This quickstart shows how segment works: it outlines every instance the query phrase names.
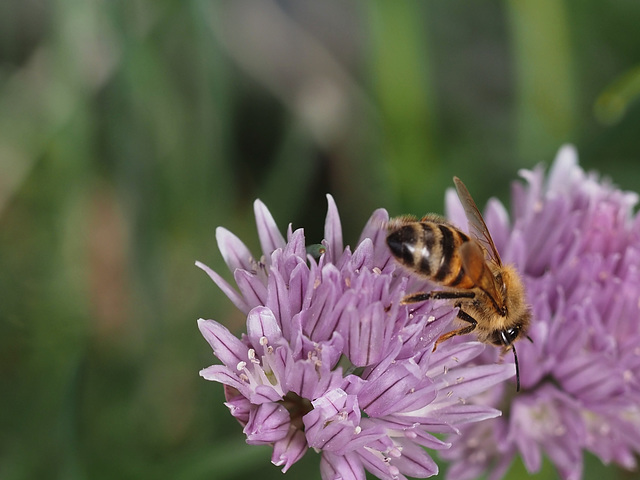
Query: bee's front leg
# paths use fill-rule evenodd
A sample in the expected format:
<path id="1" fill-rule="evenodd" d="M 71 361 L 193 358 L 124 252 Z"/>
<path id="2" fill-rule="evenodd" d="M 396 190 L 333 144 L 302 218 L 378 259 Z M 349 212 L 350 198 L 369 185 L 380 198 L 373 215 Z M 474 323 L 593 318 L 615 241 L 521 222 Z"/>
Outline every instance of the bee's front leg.
<path id="1" fill-rule="evenodd" d="M 460 308 L 458 312 L 457 317 L 464 321 L 469 323 L 469 325 L 463 327 L 446 333 L 439 337 L 435 343 L 433 350 L 434 352 L 438 345 L 452 337 L 459 335 L 464 335 L 470 333 L 475 329 L 477 325 L 477 321 L 472 317 L 461 309 L 459 303 L 457 306 Z"/>

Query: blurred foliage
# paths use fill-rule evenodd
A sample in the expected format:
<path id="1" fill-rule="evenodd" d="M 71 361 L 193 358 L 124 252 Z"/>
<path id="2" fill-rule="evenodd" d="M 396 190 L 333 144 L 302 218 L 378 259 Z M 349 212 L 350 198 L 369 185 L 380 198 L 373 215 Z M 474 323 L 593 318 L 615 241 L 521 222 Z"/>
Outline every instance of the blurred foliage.
<path id="1" fill-rule="evenodd" d="M 269 464 L 270 448 L 245 447 L 242 431 L 223 406 L 222 386 L 201 380 L 197 371 L 215 361 L 195 326 L 197 317 L 216 318 L 240 333 L 244 319 L 193 263 L 198 258 L 221 272 L 226 270 L 213 240 L 216 225 L 225 225 L 258 251 L 251 204 L 257 196 L 266 202 L 284 231 L 289 222 L 306 228 L 310 244 L 320 241 L 328 191 L 337 198 L 348 243 L 353 243 L 372 209 L 384 206 L 393 214 L 440 211 L 453 174 L 462 177 L 481 204 L 492 194 L 505 199 L 518 169 L 549 162 L 562 142 L 576 143 L 585 167 L 598 169 L 624 188 L 640 191 L 640 101 L 640 1 L 624 0 L 400 1 L 227 0 L 2 0 L 0 8 L 0 479 L 166 478 L 201 479 L 282 478 L 278 469 Z M 590 457 L 587 478 L 632 478 Z M 317 477 L 317 455 L 310 451 L 289 475 Z M 549 466 L 533 478 L 555 478 Z M 515 465 L 509 478 L 524 476 L 522 465 Z"/>

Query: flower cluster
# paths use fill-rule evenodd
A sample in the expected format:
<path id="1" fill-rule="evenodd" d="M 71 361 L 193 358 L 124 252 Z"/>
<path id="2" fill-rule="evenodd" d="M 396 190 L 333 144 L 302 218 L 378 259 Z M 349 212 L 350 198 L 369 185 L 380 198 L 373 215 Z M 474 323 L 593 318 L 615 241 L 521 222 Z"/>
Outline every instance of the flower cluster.
<path id="1" fill-rule="evenodd" d="M 340 221 L 334 201 L 330 196 L 322 246 L 317 257 L 308 254 L 303 230 L 288 229 L 285 240 L 263 202 L 255 201 L 255 215 L 263 256 L 257 260 L 237 237 L 222 227 L 216 231 L 220 251 L 235 280 L 235 288 L 207 266 L 197 263 L 247 317 L 246 333 L 239 339 L 219 322 L 199 319 L 199 328 L 221 363 L 201 370 L 203 378 L 224 384 L 226 403 L 232 415 L 244 426 L 247 444 L 273 444 L 272 462 L 286 472 L 310 447 L 321 454 L 320 468 L 323 479 L 365 479 L 365 470 L 382 479 L 424 478 L 436 474 L 439 469 L 425 449 L 447 449 L 453 440 L 443 441 L 440 434 L 455 434 L 464 425 L 495 417 L 501 413 L 492 406 L 475 404 L 467 401 L 514 375 L 514 363 L 473 364 L 486 347 L 470 338 L 460 342 L 446 342 L 433 351 L 435 340 L 450 326 L 458 311 L 446 302 L 427 302 L 409 307 L 400 303 L 405 294 L 429 287 L 421 280 L 401 270 L 392 259 L 385 244 L 387 213 L 378 209 L 369 220 L 355 249 L 344 248 Z"/>
<path id="2" fill-rule="evenodd" d="M 627 469 L 636 468 L 635 456 L 640 450 L 640 218 L 632 212 L 638 195 L 622 192 L 593 174 L 587 174 L 578 166 L 576 151 L 571 147 L 564 147 L 559 153 L 546 179 L 542 168 L 521 172 L 527 184 L 516 183 L 513 188 L 511 225 L 505 209 L 496 201 L 490 201 L 484 217 L 504 260 L 514 263 L 522 273 L 533 314 L 529 335 L 533 342 L 518 342 L 522 390 L 517 396 L 510 390 L 499 388 L 484 398 L 485 404 L 503 409 L 505 416 L 463 428 L 463 439 L 442 455 L 453 463 L 447 475 L 452 480 L 474 479 L 489 470 L 491 479 L 501 478 L 515 455 L 520 453 L 529 472 L 539 471 L 543 452 L 552 460 L 562 478 L 574 480 L 582 477 L 582 452 L 587 449 L 606 463 L 614 462 Z M 466 225 L 463 211 L 455 195 L 449 194 L 447 200 L 449 219 L 461 225 Z M 486 350 L 487 361 L 494 352 Z"/>

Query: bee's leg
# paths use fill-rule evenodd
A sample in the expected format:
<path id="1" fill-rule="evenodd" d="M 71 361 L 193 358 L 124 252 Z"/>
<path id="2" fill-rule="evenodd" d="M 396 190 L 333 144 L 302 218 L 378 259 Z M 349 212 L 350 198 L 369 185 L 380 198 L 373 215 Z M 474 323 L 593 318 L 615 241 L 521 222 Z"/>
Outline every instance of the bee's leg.
<path id="1" fill-rule="evenodd" d="M 463 327 L 449 332 L 444 334 L 437 339 L 434 346 L 433 351 L 435 351 L 438 345 L 452 337 L 459 335 L 464 335 L 470 333 L 475 329 L 477 325 L 477 321 L 472 317 L 461 309 L 458 312 L 457 317 L 464 321 L 469 323 L 469 325 Z M 459 307 L 461 305 L 456 305 Z"/>
<path id="2" fill-rule="evenodd" d="M 475 294 L 471 291 L 432 291 L 430 292 L 422 292 L 409 295 L 406 296 L 402 299 L 401 304 L 405 304 L 416 303 L 432 299 L 467 299 L 474 298 Z"/>

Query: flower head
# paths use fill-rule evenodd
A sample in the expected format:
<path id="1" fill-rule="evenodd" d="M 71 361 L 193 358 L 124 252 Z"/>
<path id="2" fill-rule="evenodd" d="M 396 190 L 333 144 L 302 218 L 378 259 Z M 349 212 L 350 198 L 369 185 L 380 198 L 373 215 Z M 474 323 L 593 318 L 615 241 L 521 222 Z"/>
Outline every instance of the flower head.
<path id="1" fill-rule="evenodd" d="M 433 434 L 457 433 L 462 425 L 498 416 L 500 412 L 491 406 L 468 403 L 467 399 L 514 375 L 513 363 L 475 365 L 470 362 L 484 351 L 484 345 L 474 341 L 444 344 L 433 353 L 434 342 L 456 317 L 456 310 L 444 302 L 427 302 L 410 308 L 400 303 L 405 294 L 427 286 L 422 281 L 401 270 L 391 258 L 384 241 L 388 216 L 384 210 L 376 210 L 367 224 L 355 249 L 344 248 L 338 211 L 330 195 L 321 252 L 317 258 L 307 254 L 304 232 L 289 227 L 285 240 L 264 204 L 256 200 L 255 213 L 263 256 L 257 260 L 234 234 L 220 227 L 217 231 L 217 239 L 223 258 L 233 274 L 237 289 L 204 264 L 197 263 L 247 317 L 246 332 L 240 340 L 221 324 L 212 320 L 199 320 L 199 328 L 221 363 L 201 370 L 203 378 L 223 383 L 229 411 L 244 427 L 248 444 L 273 444 L 272 462 L 286 471 L 310 448 L 322 453 L 320 468 L 323 479 L 365 479 L 365 469 L 381 479 L 424 478 L 437 473 L 437 465 L 423 448 L 444 449 L 451 445 Z"/>
<path id="2" fill-rule="evenodd" d="M 471 479 L 488 470 L 492 472 L 490 478 L 500 478 L 518 452 L 530 473 L 540 469 L 542 453 L 548 455 L 563 479 L 581 479 L 583 450 L 591 451 L 606 463 L 614 462 L 628 469 L 636 468 L 635 456 L 640 450 L 640 287 L 640 218 L 632 212 L 638 198 L 636 194 L 622 192 L 593 174 L 587 174 L 578 166 L 576 151 L 571 147 L 564 147 L 559 153 L 546 179 L 542 168 L 521 172 L 527 184 L 516 183 L 513 188 L 513 217 L 511 221 L 500 203 L 492 199 L 487 207 L 485 219 L 503 259 L 516 264 L 523 276 L 533 315 L 529 332 L 532 342 L 523 341 L 518 344 L 522 390 L 517 396 L 507 389 L 484 398 L 485 404 L 505 410 L 503 417 L 463 428 L 464 439 L 442 455 L 454 463 L 449 472 L 449 479 Z M 447 197 L 449 214 L 453 222 L 465 224 L 464 215 L 456 198 L 451 194 Z M 487 350 L 483 355 L 488 358 L 496 353 Z"/>

